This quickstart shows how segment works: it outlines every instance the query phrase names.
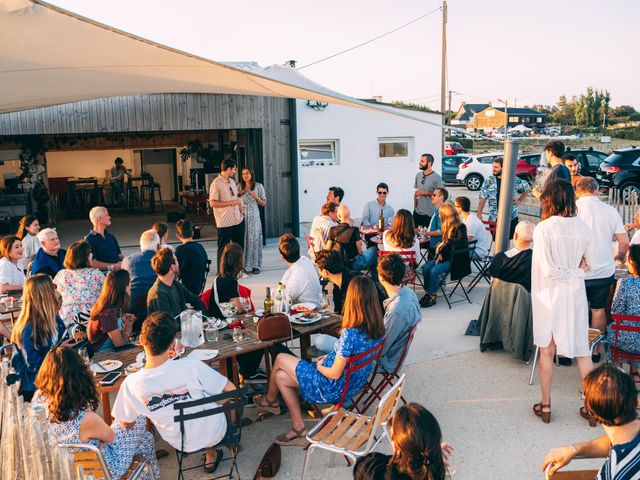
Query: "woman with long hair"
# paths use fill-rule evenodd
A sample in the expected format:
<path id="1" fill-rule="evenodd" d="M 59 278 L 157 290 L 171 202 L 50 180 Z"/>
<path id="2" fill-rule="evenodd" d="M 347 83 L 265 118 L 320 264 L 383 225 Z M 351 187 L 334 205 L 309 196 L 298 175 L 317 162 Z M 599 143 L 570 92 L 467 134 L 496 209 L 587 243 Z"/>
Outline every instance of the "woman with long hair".
<path id="1" fill-rule="evenodd" d="M 459 216 L 454 206 L 449 203 L 445 203 L 439 209 L 439 216 L 441 223 L 442 241 L 436 246 L 435 253 L 436 257 L 425 264 L 423 268 L 423 279 L 426 293 L 420 301 L 421 307 L 430 307 L 436 304 L 438 287 L 442 279 L 447 273 L 451 265 L 452 252 L 454 247 L 466 247 L 468 244 L 468 239 L 466 226 Z"/>
<path id="2" fill-rule="evenodd" d="M 48 353 L 36 378 L 36 385 L 38 389 L 37 401 L 44 404 L 48 412 L 48 433 L 60 443 L 89 444 L 100 449 L 112 479 L 120 479 L 130 466 L 134 456 L 141 454 L 154 471 L 155 478 L 160 478 L 155 449 L 153 434 L 146 431 L 146 419 L 139 416 L 132 425 L 124 426 L 119 422 L 110 426 L 95 412 L 100 402 L 93 374 L 85 363 L 75 351 L 69 348 L 57 347 Z"/>
<path id="3" fill-rule="evenodd" d="M 131 335 L 136 317 L 128 312 L 130 305 L 130 279 L 129 272 L 123 269 L 108 273 L 99 297 L 91 310 L 88 332 L 88 338 L 95 352 L 104 351 L 127 344 Z"/>
<path id="4" fill-rule="evenodd" d="M 388 455 L 378 452 L 373 452 L 358 459 L 353 470 L 355 480 L 444 480 L 446 471 L 446 460 L 442 450 L 448 454 L 452 451 L 450 446 L 442 442 L 441 430 L 438 422 L 431 412 L 419 404 L 409 403 L 398 409 L 390 423 L 391 431 L 390 435 L 393 455 Z"/>
<path id="5" fill-rule="evenodd" d="M 416 236 L 415 224 L 411 212 L 405 209 L 400 209 L 396 214 L 391 229 L 385 232 L 382 237 L 382 249 L 385 251 L 397 251 L 412 250 L 416 252 L 416 258 L 419 258 L 420 250 L 420 243 Z"/>
<path id="6" fill-rule="evenodd" d="M 222 303 L 233 302 L 236 308 L 237 312 L 241 313 L 245 312 L 240 302 L 240 297 L 237 278 L 240 276 L 243 269 L 243 249 L 236 243 L 230 242 L 224 248 L 220 264 L 220 270 L 218 274 L 214 279 L 212 287 L 212 294 L 208 310 L 208 315 L 213 317 L 222 319 L 224 318 L 218 304 Z"/>
<path id="7" fill-rule="evenodd" d="M 169 235 L 169 227 L 167 223 L 161 222 L 157 222 L 152 225 L 152 229 L 157 233 L 160 239 L 160 245 L 158 249 L 164 248 L 168 248 L 172 251 L 175 251 L 175 248 L 173 246 L 166 243 L 168 239 Z"/>
<path id="8" fill-rule="evenodd" d="M 291 354 L 281 353 L 276 357 L 270 376 L 268 392 L 264 395 L 255 395 L 254 402 L 259 409 L 275 415 L 280 414 L 279 393 L 283 397 L 292 418 L 292 428 L 287 432 L 276 437 L 276 443 L 283 446 L 306 444 L 305 437 L 308 431 L 304 423 L 299 399 L 315 403 L 336 403 L 340 398 L 346 382 L 345 369 L 350 357 L 363 353 L 381 342 L 385 333 L 382 310 L 378 301 L 378 293 L 372 280 L 360 274 L 352 279 L 348 288 L 344 305 L 340 337 L 329 355 L 321 357 L 315 363 L 301 360 Z M 373 363 L 367 367 L 352 373 L 345 399 L 352 398 L 364 385 L 373 367 Z"/>
<path id="9" fill-rule="evenodd" d="M 245 238 L 244 242 L 245 264 L 245 269 L 251 269 L 253 274 L 259 274 L 262 263 L 262 254 L 263 238 L 259 207 L 264 207 L 266 204 L 266 196 L 264 186 L 260 183 L 256 182 L 254 170 L 248 167 L 243 167 L 241 174 L 240 187 L 239 194 L 243 204 L 245 227 Z"/>
<path id="10" fill-rule="evenodd" d="M 65 324 L 69 325 L 80 312 L 89 312 L 98 298 L 104 282 L 104 275 L 99 269 L 91 267 L 92 254 L 90 244 L 84 240 L 73 243 L 66 252 L 64 260 L 64 268 L 55 275 L 54 282 L 62 298 L 62 304 L 59 314 Z"/>
<path id="11" fill-rule="evenodd" d="M 4 293 L 12 291 L 21 291 L 26 279 L 23 268 L 23 249 L 21 240 L 16 236 L 11 235 L 0 238 L 0 293 Z"/>
<path id="12" fill-rule="evenodd" d="M 22 298 L 23 302 L 21 311 L 12 332 L 11 341 L 16 347 L 12 359 L 12 366 L 21 379 L 20 392 L 26 400 L 30 400 L 35 390 L 34 381 L 42 363 L 48 351 L 60 341 L 65 330 L 65 325 L 57 314 L 61 304 L 51 277 L 45 274 L 36 274 L 26 280 Z"/>
<path id="13" fill-rule="evenodd" d="M 22 241 L 23 251 L 23 261 L 25 268 L 33 261 L 36 253 L 41 246 L 40 242 L 37 235 L 40 231 L 40 226 L 39 221 L 35 216 L 29 215 L 25 215 L 20 221 L 16 236 Z"/>
<path id="14" fill-rule="evenodd" d="M 542 221 L 535 227 L 533 241 L 531 298 L 532 303 L 534 343 L 540 348 L 540 377 L 541 401 L 533 406 L 533 412 L 548 424 L 551 417 L 551 396 L 554 356 L 558 355 L 570 358 L 576 358 L 582 379 L 593 369 L 588 339 L 588 306 L 585 285 L 585 273 L 592 262 L 591 233 L 586 223 L 578 217 L 574 189 L 567 180 L 557 180 L 546 184 L 540 198 Z M 596 426 L 587 411 L 581 406 L 580 415 Z"/>

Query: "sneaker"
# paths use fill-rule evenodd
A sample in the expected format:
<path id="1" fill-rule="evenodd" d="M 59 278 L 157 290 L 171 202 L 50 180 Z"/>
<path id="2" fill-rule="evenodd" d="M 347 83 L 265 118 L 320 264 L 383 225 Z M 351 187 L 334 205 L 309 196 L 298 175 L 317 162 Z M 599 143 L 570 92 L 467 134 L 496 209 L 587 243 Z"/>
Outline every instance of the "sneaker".
<path id="1" fill-rule="evenodd" d="M 266 373 L 262 369 L 258 369 L 253 375 L 244 377 L 244 379 L 245 383 L 250 384 L 262 383 L 266 383 L 268 382 L 268 378 Z"/>

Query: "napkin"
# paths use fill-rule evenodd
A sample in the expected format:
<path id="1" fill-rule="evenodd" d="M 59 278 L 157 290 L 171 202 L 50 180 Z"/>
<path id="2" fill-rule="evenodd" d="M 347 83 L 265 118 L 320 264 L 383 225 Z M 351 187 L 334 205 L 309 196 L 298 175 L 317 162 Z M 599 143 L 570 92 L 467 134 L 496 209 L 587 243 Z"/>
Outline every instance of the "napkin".
<path id="1" fill-rule="evenodd" d="M 218 350 L 206 349 L 196 349 L 191 352 L 186 358 L 191 358 L 196 360 L 205 361 L 211 360 L 217 356 L 219 352 Z"/>

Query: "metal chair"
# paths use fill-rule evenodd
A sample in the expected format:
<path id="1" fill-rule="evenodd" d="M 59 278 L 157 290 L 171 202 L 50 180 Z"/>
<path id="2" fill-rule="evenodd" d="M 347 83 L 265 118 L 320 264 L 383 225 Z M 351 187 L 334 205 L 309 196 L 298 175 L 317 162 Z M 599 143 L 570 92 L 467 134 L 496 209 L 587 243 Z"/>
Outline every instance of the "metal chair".
<path id="1" fill-rule="evenodd" d="M 590 354 L 593 354 L 594 349 L 605 337 L 599 329 L 589 328 L 588 333 L 589 342 Z M 530 376 L 529 385 L 533 385 L 534 376 L 536 367 L 537 359 L 538 361 L 540 347 L 537 345 L 535 350 L 532 364 L 532 368 Z"/>
<path id="2" fill-rule="evenodd" d="M 227 430 L 223 439 L 217 444 L 211 448 L 229 447 L 231 454 L 228 458 L 221 458 L 221 462 L 231 460 L 231 468 L 227 474 L 214 477 L 215 479 L 224 477 L 233 478 L 233 470 L 240 479 L 237 463 L 237 456 L 239 452 L 242 425 L 241 421 L 243 408 L 246 403 L 244 389 L 236 389 L 229 392 L 224 392 L 216 395 L 195 400 L 177 403 L 173 404 L 174 410 L 179 412 L 173 419 L 180 424 L 181 438 L 181 449 L 176 451 L 178 466 L 178 480 L 184 480 L 184 472 L 195 469 L 200 468 L 201 464 L 187 468 L 183 468 L 183 461 L 188 455 L 206 451 L 204 448 L 194 452 L 187 452 L 183 451 L 185 428 L 185 422 L 204 419 L 211 416 L 229 413 L 227 417 Z M 211 404 L 218 402 L 219 406 L 191 413 L 184 413 L 188 409 Z M 229 415 L 233 417 L 233 421 L 228 420 Z"/>
<path id="3" fill-rule="evenodd" d="M 377 400 L 381 400 L 384 390 L 400 377 L 399 373 L 403 365 L 414 337 L 417 327 L 417 323 L 409 329 L 407 338 L 406 338 L 401 356 L 396 366 L 392 372 L 388 372 L 382 369 L 378 362 L 370 379 L 353 402 L 355 410 L 361 413 L 365 413 L 373 404 Z M 380 379 L 376 385 L 374 382 L 379 375 Z M 406 404 L 406 400 L 401 396 L 401 401 Z M 362 406 L 359 405 L 363 402 Z"/>
<path id="4" fill-rule="evenodd" d="M 416 268 L 417 267 L 416 252 L 413 250 L 387 251 L 382 250 L 378 252 L 378 256 L 382 257 L 386 255 L 393 254 L 399 255 L 405 263 L 405 273 L 402 281 L 403 285 L 411 284 L 414 290 L 416 289 L 416 283 L 420 284 L 424 289 L 424 284 L 417 273 Z"/>
<path id="5" fill-rule="evenodd" d="M 640 316 L 625 315 L 617 314 L 613 314 L 611 315 L 613 322 L 611 325 L 611 329 L 615 332 L 613 345 L 607 345 L 613 361 L 617 363 L 624 363 L 640 361 L 640 354 L 628 352 L 621 350 L 618 346 L 618 342 L 619 332 L 633 332 L 637 335 L 640 331 Z M 632 323 L 636 325 L 623 325 L 622 321 Z"/>
<path id="6" fill-rule="evenodd" d="M 204 272 L 204 276 L 201 287 L 200 292 L 200 296 L 204 291 L 204 287 L 205 289 L 207 279 L 210 272 L 210 269 L 212 261 L 208 259 L 205 264 Z"/>
<path id="7" fill-rule="evenodd" d="M 491 275 L 489 275 L 488 271 L 494 256 L 489 253 L 494 243 L 497 225 L 496 222 L 482 220 L 486 226 L 486 230 L 491 234 L 491 241 L 485 257 L 481 259 L 472 258 L 472 261 L 478 270 L 478 272 L 468 286 L 466 290 L 470 293 L 477 284 L 484 278 L 487 283 L 491 284 Z"/>
<path id="8" fill-rule="evenodd" d="M 466 300 L 471 303 L 468 293 L 461 281 L 471 273 L 471 257 L 476 245 L 477 241 L 473 240 L 464 245 L 453 245 L 450 262 L 449 269 L 440 282 L 439 287 L 450 310 L 453 304 Z M 468 270 L 465 270 L 466 274 L 458 276 L 457 274 L 453 279 L 452 272 L 452 268 L 459 263 L 462 257 L 464 261 L 465 257 L 469 259 Z M 464 294 L 463 298 L 454 301 L 450 300 L 456 291 L 459 286 Z M 455 285 L 448 295 L 444 287 L 455 282 Z M 449 277 L 450 281 L 447 281 L 447 277 Z"/>
<path id="9" fill-rule="evenodd" d="M 87 475 L 92 474 L 95 479 L 113 480 L 100 449 L 90 444 L 59 444 L 58 447 L 66 450 L 70 453 L 74 460 L 74 464 L 78 473 L 78 478 L 86 478 Z M 129 469 L 119 478 L 122 480 L 135 480 L 141 478 L 145 471 L 150 479 L 154 479 L 153 469 L 145 461 L 143 455 L 138 455 L 134 457 Z"/>
<path id="10" fill-rule="evenodd" d="M 392 388 L 381 399 L 372 416 L 354 413 L 342 408 L 327 415 L 310 430 L 306 438 L 310 444 L 306 451 L 302 475 L 303 480 L 306 475 L 310 457 L 314 449 L 322 449 L 332 452 L 332 463 L 336 453 L 344 455 L 353 462 L 359 457 L 364 456 L 375 448 L 386 438 L 390 442 L 387 424 L 395 414 L 404 384 L 405 377 L 404 373 Z"/>

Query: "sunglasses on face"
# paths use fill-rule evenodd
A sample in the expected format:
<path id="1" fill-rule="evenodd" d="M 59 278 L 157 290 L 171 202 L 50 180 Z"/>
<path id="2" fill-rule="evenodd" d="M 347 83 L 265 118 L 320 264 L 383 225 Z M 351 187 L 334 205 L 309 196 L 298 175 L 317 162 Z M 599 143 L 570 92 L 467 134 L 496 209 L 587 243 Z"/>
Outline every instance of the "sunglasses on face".
<path id="1" fill-rule="evenodd" d="M 380 195 L 387 195 L 387 192 L 382 191 L 378 191 L 377 194 Z"/>

